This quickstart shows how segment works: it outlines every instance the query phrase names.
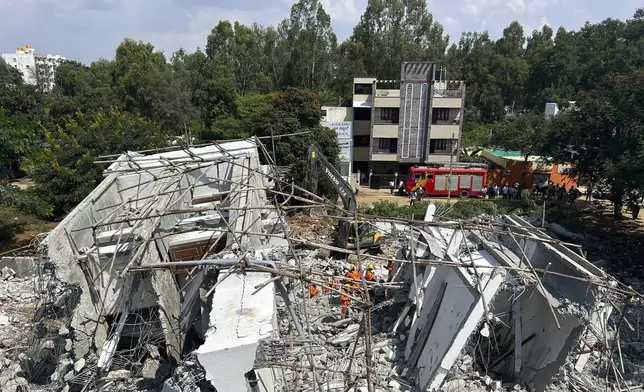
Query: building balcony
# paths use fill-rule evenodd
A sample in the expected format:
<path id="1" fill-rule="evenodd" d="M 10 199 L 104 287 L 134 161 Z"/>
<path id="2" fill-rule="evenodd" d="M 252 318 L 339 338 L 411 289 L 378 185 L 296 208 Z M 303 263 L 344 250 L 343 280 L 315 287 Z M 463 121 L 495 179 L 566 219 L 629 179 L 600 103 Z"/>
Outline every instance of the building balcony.
<path id="1" fill-rule="evenodd" d="M 432 124 L 430 130 L 430 138 L 435 139 L 451 139 L 453 135 L 455 139 L 459 139 L 460 127 L 457 123 L 456 125 L 450 124 Z"/>
<path id="2" fill-rule="evenodd" d="M 400 90 L 398 89 L 377 89 L 376 92 L 376 98 L 400 98 Z"/>
<path id="3" fill-rule="evenodd" d="M 463 103 L 462 98 L 450 97 L 438 97 L 435 95 L 433 99 L 432 106 L 434 108 L 461 108 Z"/>
<path id="4" fill-rule="evenodd" d="M 398 138 L 398 124 L 393 124 L 390 122 L 374 122 L 373 129 L 373 138 Z"/>
<path id="5" fill-rule="evenodd" d="M 399 108 L 400 104 L 399 91 L 396 92 L 398 92 L 398 96 L 388 97 L 381 97 L 376 95 L 373 105 L 374 107 L 393 108 Z"/>
<path id="6" fill-rule="evenodd" d="M 391 149 L 385 149 L 383 150 L 376 147 L 372 150 L 371 161 L 392 162 L 397 162 L 397 152 L 395 148 Z"/>
<path id="7" fill-rule="evenodd" d="M 368 95 L 364 94 L 354 94 L 353 97 L 353 107 L 371 108 L 373 105 L 373 95 L 371 94 Z"/>
<path id="8" fill-rule="evenodd" d="M 449 153 L 432 153 L 428 154 L 426 159 L 426 163 L 434 163 L 445 164 L 449 164 L 450 160 L 450 156 Z"/>
<path id="9" fill-rule="evenodd" d="M 439 97 L 446 98 L 462 98 L 463 96 L 463 90 L 461 89 L 449 89 L 445 88 L 443 89 L 439 88 L 435 88 L 434 91 L 434 96 L 435 98 Z"/>

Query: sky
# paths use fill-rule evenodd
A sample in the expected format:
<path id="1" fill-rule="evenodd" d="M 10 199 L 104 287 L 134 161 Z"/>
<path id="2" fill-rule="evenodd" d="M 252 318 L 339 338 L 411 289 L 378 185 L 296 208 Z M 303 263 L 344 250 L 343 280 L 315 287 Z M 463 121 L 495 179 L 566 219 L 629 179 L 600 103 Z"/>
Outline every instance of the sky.
<path id="1" fill-rule="evenodd" d="M 99 58 L 112 59 L 119 43 L 126 37 L 151 43 L 169 56 L 180 47 L 190 51 L 205 46 L 206 37 L 219 20 L 235 20 L 245 24 L 275 25 L 288 16 L 293 0 L 40 0 L 0 0 L 0 53 L 12 53 L 17 46 L 31 45 L 40 54 L 57 54 L 88 64 Z M 586 21 L 595 22 L 608 18 L 631 18 L 637 8 L 644 8 L 644 0 L 427 0 L 429 10 L 444 27 L 452 42 L 457 42 L 461 32 L 488 30 L 492 38 L 499 38 L 504 28 L 516 19 L 524 26 L 526 34 L 547 24 L 555 30 L 560 26 L 570 29 L 579 29 Z M 367 0 L 320 0 L 332 20 L 333 27 L 340 42 L 350 36 L 366 6 Z"/>

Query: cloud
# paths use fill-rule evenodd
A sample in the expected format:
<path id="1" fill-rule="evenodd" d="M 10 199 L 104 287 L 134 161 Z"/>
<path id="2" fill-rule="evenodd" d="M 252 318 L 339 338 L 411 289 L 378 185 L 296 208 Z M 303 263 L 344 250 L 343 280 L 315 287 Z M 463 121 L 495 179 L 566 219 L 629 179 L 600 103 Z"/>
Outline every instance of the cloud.
<path id="1" fill-rule="evenodd" d="M 475 17 L 476 16 L 478 16 L 481 11 L 477 5 L 471 1 L 465 0 L 463 4 L 462 4 L 460 8 L 463 13 L 467 15 Z"/>
<path id="2" fill-rule="evenodd" d="M 149 42 L 169 54 L 182 47 L 189 50 L 205 46 L 207 34 L 221 20 L 238 21 L 245 24 L 277 25 L 282 19 L 287 18 L 295 0 L 53 0 L 0 0 L 0 53 L 12 52 L 16 47 L 29 43 L 40 53 L 54 53 L 87 63 L 100 57 L 113 58 L 116 46 L 126 37 Z M 553 26 L 562 25 L 568 29 L 579 29 L 586 20 L 597 21 L 610 17 L 623 19 L 632 17 L 634 10 L 642 5 L 642 0 L 622 0 L 611 2 L 599 0 L 428 0 L 428 9 L 434 13 L 435 20 L 444 25 L 445 32 L 457 41 L 463 30 L 478 31 L 489 28 L 491 37 L 498 38 L 504 28 L 515 19 L 525 26 L 537 27 L 545 21 Z M 334 30 L 339 41 L 346 39 L 364 11 L 368 0 L 320 0 L 331 18 Z"/>
<path id="3" fill-rule="evenodd" d="M 355 0 L 319 0 L 325 10 L 331 18 L 332 22 L 345 22 L 356 23 L 364 11 L 363 7 L 359 6 Z"/>
<path id="4" fill-rule="evenodd" d="M 525 10 L 525 4 L 523 0 L 508 0 L 507 5 L 514 13 L 514 14 L 519 15 L 523 14 Z"/>
<path id="5" fill-rule="evenodd" d="M 556 0 L 533 0 L 528 3 L 527 8 L 527 12 L 531 14 L 536 14 L 540 15 L 541 14 L 549 7 L 558 3 L 558 1 Z"/>

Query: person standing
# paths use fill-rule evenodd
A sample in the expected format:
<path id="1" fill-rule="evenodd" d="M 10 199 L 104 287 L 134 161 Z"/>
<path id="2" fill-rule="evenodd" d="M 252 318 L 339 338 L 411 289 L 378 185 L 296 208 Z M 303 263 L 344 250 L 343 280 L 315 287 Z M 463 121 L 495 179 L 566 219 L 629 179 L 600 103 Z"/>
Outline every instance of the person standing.
<path id="1" fill-rule="evenodd" d="M 416 200 L 417 196 L 416 191 L 411 190 L 413 191 L 410 194 L 410 206 L 413 206 Z"/>
<path id="2" fill-rule="evenodd" d="M 593 184 L 592 182 L 589 182 L 589 184 L 587 187 L 585 198 L 585 201 L 589 202 L 592 200 Z"/>
<path id="3" fill-rule="evenodd" d="M 312 283 L 311 283 L 309 287 L 309 294 L 310 298 L 315 298 L 318 294 L 318 289 L 316 285 Z"/>
<path id="4" fill-rule="evenodd" d="M 368 281 L 372 282 L 376 282 L 377 280 L 377 278 L 374 272 L 375 266 L 372 264 L 370 264 L 365 274 L 365 279 Z"/>
<path id="5" fill-rule="evenodd" d="M 341 319 L 345 319 L 349 313 L 349 307 L 351 304 L 351 300 L 349 296 L 349 292 L 351 288 L 351 285 L 347 283 L 344 286 L 341 290 L 340 298 L 341 304 Z"/>
<path id="6" fill-rule="evenodd" d="M 388 260 L 387 265 L 388 277 L 387 281 L 389 282 L 392 281 L 394 273 L 394 264 L 393 260 Z"/>
<path id="7" fill-rule="evenodd" d="M 389 182 L 390 194 L 392 194 L 393 196 L 395 185 L 395 184 L 394 180 L 390 180 Z"/>

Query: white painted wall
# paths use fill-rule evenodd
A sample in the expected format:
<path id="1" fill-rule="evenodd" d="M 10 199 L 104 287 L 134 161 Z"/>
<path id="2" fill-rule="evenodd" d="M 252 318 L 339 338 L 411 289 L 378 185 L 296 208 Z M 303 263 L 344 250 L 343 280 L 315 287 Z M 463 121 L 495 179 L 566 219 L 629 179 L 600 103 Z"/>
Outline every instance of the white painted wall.
<path id="1" fill-rule="evenodd" d="M 324 106 L 320 109 L 323 111 L 326 111 L 326 115 L 322 115 L 322 122 L 334 122 L 353 121 L 354 117 L 353 116 L 353 107 L 338 107 Z"/>
<path id="2" fill-rule="evenodd" d="M 22 48 L 25 50 L 18 50 L 14 53 L 4 54 L 1 55 L 4 61 L 9 65 L 19 70 L 22 74 L 24 82 L 32 85 L 36 83 L 36 67 L 33 49 L 27 48 Z"/>
<path id="3" fill-rule="evenodd" d="M 259 339 L 268 338 L 277 328 L 275 320 L 275 292 L 274 285 L 270 284 L 255 295 L 250 295 L 254 290 L 254 286 L 270 279 L 271 275 L 267 273 L 249 273 L 245 275 L 232 275 L 222 282 L 218 287 L 213 297 L 212 309 L 210 313 L 210 327 L 204 344 L 196 351 L 198 360 L 205 370 L 207 378 L 218 391 L 235 392 L 247 392 L 245 373 L 253 369 Z"/>

